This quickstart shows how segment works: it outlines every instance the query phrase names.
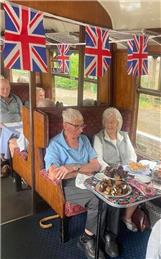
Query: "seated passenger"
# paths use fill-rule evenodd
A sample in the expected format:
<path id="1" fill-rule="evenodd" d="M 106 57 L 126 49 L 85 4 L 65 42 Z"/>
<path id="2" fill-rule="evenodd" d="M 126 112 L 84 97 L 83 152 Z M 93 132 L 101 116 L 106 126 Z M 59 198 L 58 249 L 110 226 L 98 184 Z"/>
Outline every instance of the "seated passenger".
<path id="1" fill-rule="evenodd" d="M 45 90 L 44 89 L 40 87 L 36 87 L 36 106 L 38 106 L 39 101 L 46 99 L 45 98 Z M 25 106 L 29 107 L 29 101 L 25 101 Z"/>
<path id="2" fill-rule="evenodd" d="M 119 111 L 115 108 L 110 107 L 105 110 L 102 117 L 103 128 L 99 133 L 95 135 L 94 140 L 94 148 L 96 151 L 98 158 L 98 160 L 101 165 L 101 170 L 103 170 L 108 166 L 119 165 L 119 164 L 123 165 L 127 165 L 129 161 L 136 161 L 137 157 L 134 149 L 132 145 L 127 132 L 121 131 L 123 120 L 121 115 Z M 132 216 L 137 206 L 133 206 L 126 209 L 124 214 L 123 221 L 126 225 L 128 229 L 134 232 L 138 231 L 135 225 L 132 221 Z"/>
<path id="3" fill-rule="evenodd" d="M 44 89 L 40 87 L 36 87 L 36 106 L 38 106 L 39 101 L 46 99 L 45 98 L 45 90 Z"/>
<path id="4" fill-rule="evenodd" d="M 159 219 L 155 224 L 152 229 L 152 231 L 149 238 L 147 248 L 146 255 L 146 259 L 161 259 L 161 219 Z"/>
<path id="5" fill-rule="evenodd" d="M 55 107 L 55 103 L 50 99 L 48 98 L 44 98 L 46 99 L 39 100 L 37 103 L 37 107 Z"/>
<path id="6" fill-rule="evenodd" d="M 21 131 L 22 127 L 21 116 L 21 112 L 22 102 L 19 97 L 14 94 L 11 94 L 10 91 L 11 89 L 9 81 L 2 76 L 0 78 L 0 102 L 1 112 L 0 121 L 1 127 L 0 142 L 0 146 L 1 150 L 0 151 L 1 159 L 4 163 L 5 165 L 5 160 L 9 159 L 9 154 L 8 143 L 11 144 L 11 151 L 12 153 L 12 148 L 16 142 L 16 138 L 19 136 L 19 132 L 17 131 Z M 8 170 L 6 166 L 4 171 L 2 167 L 2 171 L 4 177 L 5 175 L 6 177 Z M 8 125 L 9 129 L 5 128 L 5 124 Z"/>
<path id="7" fill-rule="evenodd" d="M 99 170 L 100 166 L 98 162 L 96 153 L 92 147 L 88 139 L 85 135 L 81 134 L 85 126 L 82 114 L 77 110 L 69 108 L 62 112 L 63 120 L 63 129 L 61 133 L 51 139 L 46 150 L 45 161 L 46 169 L 48 172 L 48 177 L 53 181 L 59 181 L 63 180 L 62 184 L 66 201 L 68 201 L 74 204 L 78 204 L 87 209 L 87 216 L 85 230 L 79 240 L 78 245 L 80 249 L 84 250 L 86 257 L 94 259 L 95 257 L 95 238 L 97 226 L 98 202 L 98 198 L 91 192 L 83 187 L 82 186 L 83 182 L 79 181 L 75 182 L 78 176 L 80 181 L 82 174 L 82 178 L 90 176 L 95 172 Z M 116 224 L 119 216 L 116 209 L 104 203 L 104 207 L 102 215 L 102 226 L 106 230 L 101 233 L 105 242 L 105 252 L 112 257 L 118 256 L 118 248 L 116 243 L 112 239 L 111 233 L 115 233 L 117 227 Z M 105 258 L 103 253 L 100 249 L 99 258 Z M 105 218 L 107 212 L 107 220 Z"/>
<path id="8" fill-rule="evenodd" d="M 0 99 L 1 115 L 0 122 L 3 123 L 20 122 L 21 120 L 21 116 L 20 111 L 22 106 L 22 102 L 19 97 L 14 94 L 11 94 L 10 91 L 11 89 L 9 81 L 2 76 L 0 78 Z"/>
<path id="9" fill-rule="evenodd" d="M 83 100 L 83 106 L 95 106 L 96 105 L 96 101 L 95 100 L 90 98 L 87 98 Z"/>

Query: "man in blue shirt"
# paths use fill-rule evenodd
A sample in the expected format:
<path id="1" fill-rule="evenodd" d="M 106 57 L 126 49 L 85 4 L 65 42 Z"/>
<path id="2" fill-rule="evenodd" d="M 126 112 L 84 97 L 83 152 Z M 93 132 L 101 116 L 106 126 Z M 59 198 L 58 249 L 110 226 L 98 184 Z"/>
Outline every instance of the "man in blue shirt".
<path id="1" fill-rule="evenodd" d="M 80 238 L 78 245 L 86 254 L 87 258 L 94 259 L 95 257 L 95 251 L 94 238 L 96 234 L 97 225 L 98 203 L 98 199 L 93 193 L 86 189 L 83 183 L 85 179 L 100 169 L 100 165 L 97 159 L 97 156 L 88 139 L 85 135 L 81 134 L 85 126 L 82 114 L 77 110 L 69 108 L 64 110 L 62 114 L 63 118 L 63 131 L 59 134 L 50 140 L 49 146 L 47 147 L 46 152 L 45 159 L 46 169 L 48 172 L 48 177 L 53 181 L 58 181 L 63 180 L 63 187 L 65 198 L 68 201 L 74 204 L 78 204 L 87 208 L 87 217 L 85 229 L 84 234 Z M 103 253 L 100 249 L 99 254 L 99 258 L 101 259 L 105 258 Z M 104 225 L 104 221 L 106 213 L 106 207 L 103 212 L 102 219 Z"/>

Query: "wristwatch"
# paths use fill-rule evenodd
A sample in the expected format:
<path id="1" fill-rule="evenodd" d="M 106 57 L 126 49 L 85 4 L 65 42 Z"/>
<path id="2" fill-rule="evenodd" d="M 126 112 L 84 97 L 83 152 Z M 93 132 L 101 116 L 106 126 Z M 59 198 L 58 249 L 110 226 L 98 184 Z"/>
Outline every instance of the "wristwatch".
<path id="1" fill-rule="evenodd" d="M 80 168 L 82 167 L 78 166 L 77 170 L 78 174 L 80 172 Z"/>

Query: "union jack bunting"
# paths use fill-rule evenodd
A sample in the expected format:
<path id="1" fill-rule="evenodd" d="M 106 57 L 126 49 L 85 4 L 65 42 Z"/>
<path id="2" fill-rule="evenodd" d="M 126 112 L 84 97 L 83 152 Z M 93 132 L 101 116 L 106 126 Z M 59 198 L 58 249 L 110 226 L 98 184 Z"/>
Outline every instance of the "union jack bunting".
<path id="1" fill-rule="evenodd" d="M 85 76 L 95 76 L 102 77 L 104 73 L 109 67 L 111 62 L 111 58 L 110 45 L 108 39 L 109 36 L 108 31 L 97 27 L 94 27 L 86 26 L 85 33 L 85 40 L 86 44 L 85 51 Z"/>
<path id="2" fill-rule="evenodd" d="M 27 70 L 39 72 L 47 72 L 46 47 L 45 33 L 43 25 L 43 13 L 34 11 L 29 8 L 25 8 L 21 6 L 15 6 L 8 3 L 4 3 L 3 5 L 5 13 L 5 33 L 4 37 L 5 41 L 5 46 L 3 51 L 4 63 L 5 67 L 11 69 L 11 68 Z"/>
<path id="3" fill-rule="evenodd" d="M 63 44 L 58 44 L 57 46 L 58 50 L 58 54 L 56 58 L 57 58 L 59 65 L 60 73 L 69 73 L 69 49 L 70 49 L 69 45 Z"/>
<path id="4" fill-rule="evenodd" d="M 133 40 L 129 40 L 128 43 L 128 74 L 131 75 L 135 76 L 139 76 L 143 75 L 148 74 L 148 54 L 147 50 L 148 36 L 141 34 L 137 35 L 135 35 L 133 36 Z"/>

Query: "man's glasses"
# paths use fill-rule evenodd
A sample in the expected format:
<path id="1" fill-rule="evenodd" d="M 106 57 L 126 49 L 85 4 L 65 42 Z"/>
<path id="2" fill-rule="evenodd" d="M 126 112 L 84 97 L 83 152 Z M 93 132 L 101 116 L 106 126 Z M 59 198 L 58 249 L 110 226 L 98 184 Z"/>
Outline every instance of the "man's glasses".
<path id="1" fill-rule="evenodd" d="M 76 129 L 84 129 L 86 126 L 86 124 L 82 123 L 84 124 L 79 125 L 73 124 L 69 122 L 65 122 L 68 124 L 72 126 Z"/>

